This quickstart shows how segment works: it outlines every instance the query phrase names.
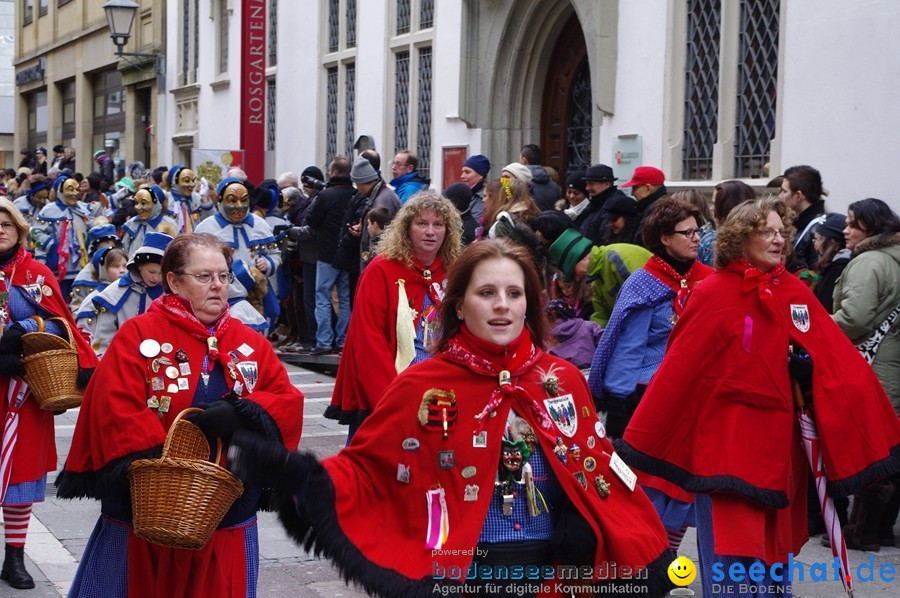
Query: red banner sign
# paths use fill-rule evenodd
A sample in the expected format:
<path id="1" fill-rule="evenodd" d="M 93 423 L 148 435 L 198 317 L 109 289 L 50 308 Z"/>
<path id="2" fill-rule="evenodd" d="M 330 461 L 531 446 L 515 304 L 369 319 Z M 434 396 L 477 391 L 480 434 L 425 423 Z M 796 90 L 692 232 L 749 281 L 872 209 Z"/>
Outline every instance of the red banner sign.
<path id="1" fill-rule="evenodd" d="M 255 184 L 264 179 L 264 165 L 266 130 L 266 78 L 265 74 L 267 54 L 266 39 L 266 0 L 243 0 L 241 26 L 242 33 L 241 54 L 242 73 L 241 78 L 241 124 L 240 128 L 241 146 L 244 151 L 244 169 L 250 180 Z"/>

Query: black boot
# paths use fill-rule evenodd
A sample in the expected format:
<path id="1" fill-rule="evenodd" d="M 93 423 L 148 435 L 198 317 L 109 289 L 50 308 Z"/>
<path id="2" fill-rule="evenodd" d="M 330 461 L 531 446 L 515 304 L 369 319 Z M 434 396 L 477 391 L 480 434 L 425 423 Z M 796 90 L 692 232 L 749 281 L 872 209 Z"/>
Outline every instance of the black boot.
<path id="1" fill-rule="evenodd" d="M 7 581 L 11 587 L 18 589 L 30 589 L 36 586 L 30 574 L 26 571 L 24 563 L 24 548 L 8 545 L 5 546 L 5 558 L 0 575 L 0 580 Z"/>

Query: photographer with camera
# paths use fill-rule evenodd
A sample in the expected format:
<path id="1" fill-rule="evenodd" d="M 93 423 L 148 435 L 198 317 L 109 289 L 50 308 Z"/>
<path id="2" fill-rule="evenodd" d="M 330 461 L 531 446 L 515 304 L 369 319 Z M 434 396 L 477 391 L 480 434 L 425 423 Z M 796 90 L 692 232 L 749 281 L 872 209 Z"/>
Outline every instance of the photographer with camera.
<path id="1" fill-rule="evenodd" d="M 283 351 L 308 352 L 314 350 L 317 327 L 315 313 L 317 242 L 315 230 L 311 229 L 307 221 L 313 205 L 320 191 L 325 188 L 324 176 L 317 166 L 308 166 L 302 173 L 300 179 L 303 188 L 287 187 L 282 190 L 287 205 L 286 218 L 293 226 L 288 232 L 283 249 L 283 262 L 289 269 L 290 292 L 286 309 L 292 342 L 282 347 Z"/>

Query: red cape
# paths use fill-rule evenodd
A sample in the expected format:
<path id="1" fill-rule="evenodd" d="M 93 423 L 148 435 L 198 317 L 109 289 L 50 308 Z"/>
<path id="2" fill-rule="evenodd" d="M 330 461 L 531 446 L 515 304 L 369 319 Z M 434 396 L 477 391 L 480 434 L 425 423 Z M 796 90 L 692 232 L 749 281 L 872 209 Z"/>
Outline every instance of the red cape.
<path id="1" fill-rule="evenodd" d="M 756 288 L 743 291 L 741 271 L 718 270 L 697 287 L 670 337 L 668 351 L 632 419 L 619 448 L 630 464 L 692 492 L 712 493 L 717 553 L 758 557 L 770 562 L 786 560 L 788 552 L 797 553 L 806 540 L 805 487 L 809 465 L 802 450 L 789 377 L 787 353 L 789 344 L 802 345 L 812 358 L 814 410 L 831 496 L 845 496 L 880 478 L 900 470 L 900 424 L 876 376 L 804 283 L 785 272 L 772 279 L 773 311 L 764 307 Z"/>
<path id="2" fill-rule="evenodd" d="M 638 486 L 632 493 L 608 467 L 613 449 L 607 438 L 598 436 L 595 426 L 598 422 L 589 391 L 582 373 L 566 361 L 545 353 L 522 377 L 513 377 L 512 384 L 521 386 L 549 414 L 543 401 L 550 398 L 542 383 L 541 372 L 557 371 L 561 395 L 571 393 L 575 407 L 573 436 L 566 436 L 553 424 L 543 433 L 530 403 L 519 394 L 504 400 L 496 410 L 496 416 L 484 418 L 487 447 L 472 446 L 477 416 L 485 407 L 498 382 L 496 376 L 486 376 L 442 354 L 407 368 L 386 390 L 373 414 L 366 419 L 348 448 L 323 462 L 327 475 L 324 480 L 309 480 L 307 484 L 321 489 L 333 484 L 334 500 L 323 498 L 316 508 L 312 491 L 306 492 L 306 511 L 318 536 L 316 542 L 347 576 L 368 584 L 368 591 L 391 595 L 413 595 L 420 586 L 431 592 L 435 563 L 447 570 L 455 566 L 467 570 L 473 555 L 453 551 L 471 551 L 478 541 L 494 488 L 502 437 L 511 406 L 530 424 L 564 492 L 598 539 L 593 564 L 599 567 L 615 562 L 620 576 L 629 566 L 633 572 L 649 567 L 651 579 L 671 562 L 665 532 L 653 507 Z M 446 440 L 439 428 L 424 428 L 417 419 L 425 392 L 435 389 L 454 392 L 459 415 L 450 423 Z M 439 555 L 426 548 L 426 492 L 437 487 L 445 489 L 450 533 Z M 569 457 L 566 465 L 554 456 L 554 440 L 559 434 L 567 446 L 580 445 L 581 460 Z M 593 482 L 600 473 L 612 488 L 607 499 L 600 499 Z M 454 467 L 440 469 L 438 452 L 454 450 Z M 398 465 L 409 466 L 409 484 L 398 481 Z M 467 487 L 477 486 L 477 500 L 465 500 Z M 420 446 L 412 451 L 404 448 L 405 439 L 415 439 Z M 586 476 L 586 490 L 574 473 Z"/>
<path id="3" fill-rule="evenodd" d="M 397 375 L 395 360 L 397 347 L 396 336 L 396 325 L 398 301 L 398 279 L 404 279 L 407 296 L 413 309 L 420 313 L 428 285 L 435 283 L 442 285 L 446 275 L 442 262 L 438 260 L 428 282 L 416 269 L 401 262 L 378 256 L 364 269 L 358 284 L 347 337 L 338 371 L 331 403 L 324 416 L 344 424 L 359 423 L 373 411 L 382 393 Z M 413 324 L 418 329 L 421 312 Z"/>
<path id="4" fill-rule="evenodd" d="M 41 410 L 33 398 L 27 398 L 19 410 L 18 439 L 13 455 L 10 485 L 35 480 L 57 468 L 57 455 L 55 442 L 54 421 L 52 412 Z M 65 318 L 73 334 L 78 352 L 79 368 L 93 368 L 97 366 L 97 359 L 88 342 L 81 334 L 63 297 L 55 276 L 45 265 L 33 259 L 30 253 L 21 248 L 23 262 L 15 268 L 11 282 L 12 286 L 21 287 L 27 284 L 37 284 L 39 277 L 43 277 L 41 285 L 50 291 L 39 293 L 39 305 L 57 317 Z M 9 378 L 0 378 L 0 422 L 5 421 L 8 409 L 6 398 Z M 31 296 L 25 291 L 25 297 Z"/>

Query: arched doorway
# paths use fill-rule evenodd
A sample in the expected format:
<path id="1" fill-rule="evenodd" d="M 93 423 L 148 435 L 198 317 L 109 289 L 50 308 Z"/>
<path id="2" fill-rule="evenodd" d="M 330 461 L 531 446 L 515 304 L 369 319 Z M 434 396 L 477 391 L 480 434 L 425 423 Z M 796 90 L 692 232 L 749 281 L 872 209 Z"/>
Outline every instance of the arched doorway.
<path id="1" fill-rule="evenodd" d="M 544 154 L 544 163 L 557 169 L 563 182 L 567 172 L 587 168 L 591 159 L 592 131 L 592 99 L 590 71 L 584 36 L 577 16 L 573 14 L 559 35 L 548 66 L 541 112 L 541 144 Z"/>

